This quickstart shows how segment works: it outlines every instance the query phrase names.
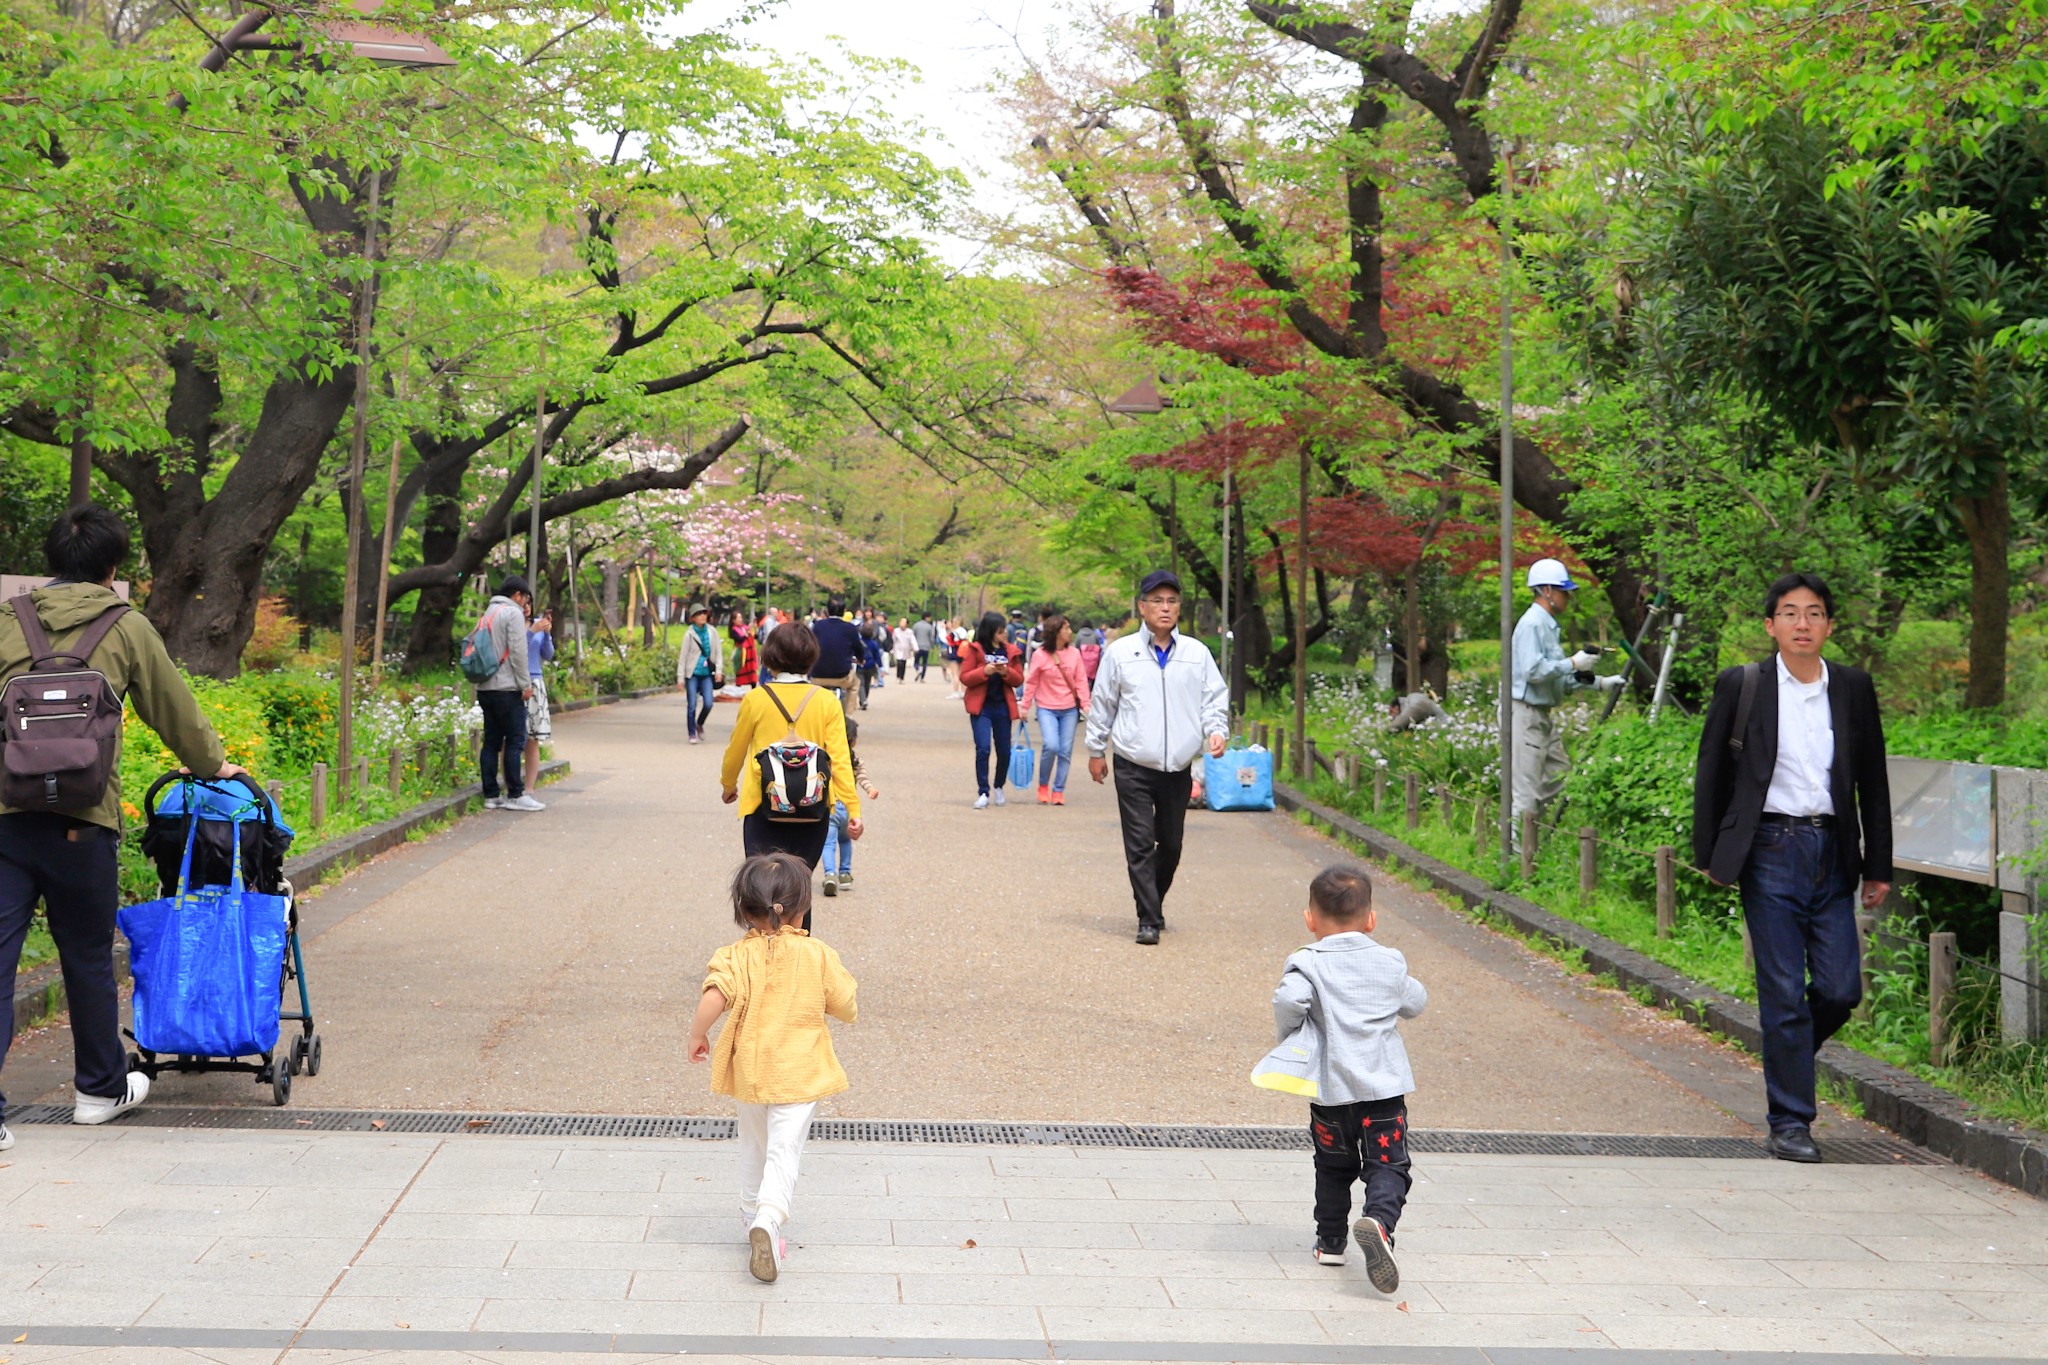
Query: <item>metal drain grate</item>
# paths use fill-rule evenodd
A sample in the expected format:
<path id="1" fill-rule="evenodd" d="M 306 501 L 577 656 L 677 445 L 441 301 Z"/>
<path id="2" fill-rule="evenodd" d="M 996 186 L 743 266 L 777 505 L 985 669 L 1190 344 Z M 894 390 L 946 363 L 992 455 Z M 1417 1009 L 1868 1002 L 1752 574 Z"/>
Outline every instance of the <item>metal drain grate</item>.
<path id="1" fill-rule="evenodd" d="M 132 1126 L 192 1129 L 327 1132 L 335 1131 L 717 1141 L 735 1138 L 734 1120 L 712 1117 L 188 1107 L 156 1105 L 140 1109 L 121 1121 Z M 1293 1151 L 1309 1146 L 1305 1128 L 1259 1127 L 822 1119 L 813 1124 L 812 1137 L 822 1142 Z M 1667 1158 L 1768 1159 L 1760 1140 L 1736 1137 L 1508 1132 L 1419 1129 L 1410 1134 L 1411 1147 L 1421 1154 Z M 1824 1142 L 1827 1159 L 1842 1164 L 1940 1164 L 1940 1158 L 1901 1139 L 1875 1138 Z M 69 1106 L 44 1104 L 14 1108 L 7 1119 L 21 1124 L 69 1124 Z"/>

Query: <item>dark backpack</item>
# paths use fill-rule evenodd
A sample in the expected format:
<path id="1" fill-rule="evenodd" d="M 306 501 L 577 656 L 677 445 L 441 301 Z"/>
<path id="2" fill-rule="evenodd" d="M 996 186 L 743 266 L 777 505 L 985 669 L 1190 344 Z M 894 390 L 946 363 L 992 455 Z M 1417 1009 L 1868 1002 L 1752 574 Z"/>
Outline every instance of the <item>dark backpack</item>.
<path id="1" fill-rule="evenodd" d="M 822 821 L 829 817 L 834 807 L 830 792 L 830 755 L 822 746 L 800 738 L 795 729 L 796 720 L 819 689 L 810 687 L 793 715 L 783 704 L 771 686 L 763 686 L 770 700 L 791 727 L 785 738 L 763 748 L 756 756 L 761 780 L 763 814 L 773 822 L 802 823 Z"/>
<path id="2" fill-rule="evenodd" d="M 24 811 L 79 812 L 90 810 L 103 800 L 118 758 L 123 718 L 123 703 L 104 674 L 90 666 L 91 655 L 129 607 L 116 603 L 90 624 L 68 651 L 54 652 L 30 596 L 24 594 L 11 600 L 30 655 L 30 669 L 0 686 L 0 714 L 6 726 L 0 737 L 0 803 Z"/>

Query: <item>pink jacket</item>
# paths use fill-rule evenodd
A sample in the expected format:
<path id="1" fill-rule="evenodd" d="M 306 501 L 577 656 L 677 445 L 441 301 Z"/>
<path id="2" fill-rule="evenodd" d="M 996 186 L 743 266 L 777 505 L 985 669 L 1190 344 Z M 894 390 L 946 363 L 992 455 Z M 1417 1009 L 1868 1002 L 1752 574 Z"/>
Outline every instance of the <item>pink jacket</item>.
<path id="1" fill-rule="evenodd" d="M 1023 701 L 1025 709 L 1040 706 L 1054 711 L 1077 708 L 1084 712 L 1089 709 L 1091 698 L 1084 662 L 1079 649 L 1070 645 L 1059 652 L 1042 647 L 1033 656 L 1026 678 Z"/>

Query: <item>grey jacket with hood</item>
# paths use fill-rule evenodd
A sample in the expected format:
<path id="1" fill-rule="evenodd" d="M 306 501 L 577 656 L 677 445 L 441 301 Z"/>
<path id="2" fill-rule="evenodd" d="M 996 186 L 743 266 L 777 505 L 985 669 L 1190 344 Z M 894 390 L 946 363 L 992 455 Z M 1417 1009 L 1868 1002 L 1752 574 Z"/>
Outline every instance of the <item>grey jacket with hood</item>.
<path id="1" fill-rule="evenodd" d="M 1277 1036 L 1281 1040 L 1259 1071 L 1291 1070 L 1314 1082 L 1314 1102 L 1329 1105 L 1386 1099 L 1411 1093 L 1415 1083 L 1397 1020 L 1419 1016 L 1428 1002 L 1424 986 L 1408 974 L 1404 955 L 1357 931 L 1330 935 L 1291 954 L 1273 1001 Z"/>
<path id="2" fill-rule="evenodd" d="M 484 615 L 501 652 L 500 664 L 490 679 L 475 686 L 477 691 L 527 691 L 531 686 L 525 612 L 518 602 L 501 595 L 495 595 L 489 599 Z"/>

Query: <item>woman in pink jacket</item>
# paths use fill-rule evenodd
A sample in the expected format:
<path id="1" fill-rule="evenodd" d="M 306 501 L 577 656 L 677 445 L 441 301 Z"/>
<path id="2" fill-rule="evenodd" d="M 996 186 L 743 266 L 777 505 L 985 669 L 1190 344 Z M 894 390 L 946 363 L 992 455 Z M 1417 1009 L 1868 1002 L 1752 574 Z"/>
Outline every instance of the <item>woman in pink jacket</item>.
<path id="1" fill-rule="evenodd" d="M 1042 645 L 1032 657 L 1026 679 L 1023 702 L 1026 711 L 1037 708 L 1042 747 L 1037 796 L 1039 804 L 1065 805 L 1064 794 L 1079 719 L 1084 718 L 1090 703 L 1089 683 L 1081 651 L 1073 645 L 1075 630 L 1064 616 L 1055 615 L 1042 624 Z"/>

